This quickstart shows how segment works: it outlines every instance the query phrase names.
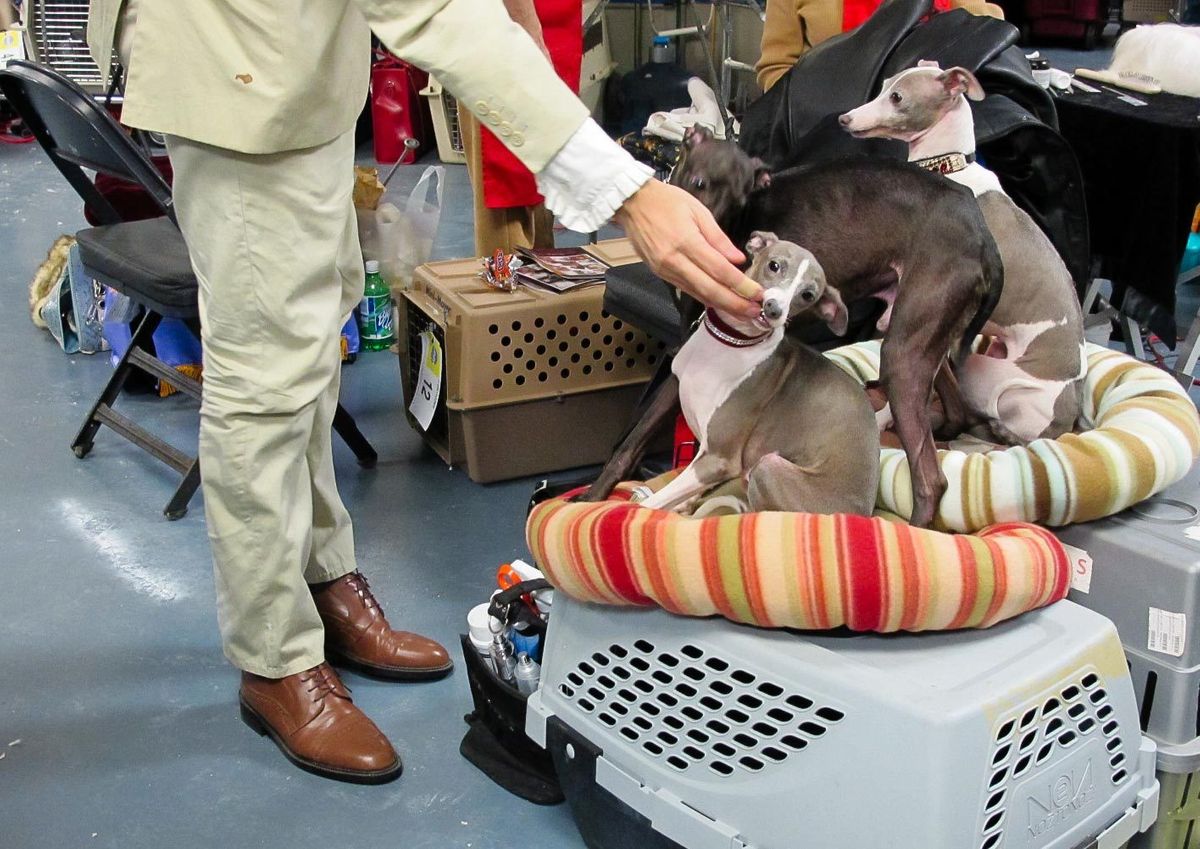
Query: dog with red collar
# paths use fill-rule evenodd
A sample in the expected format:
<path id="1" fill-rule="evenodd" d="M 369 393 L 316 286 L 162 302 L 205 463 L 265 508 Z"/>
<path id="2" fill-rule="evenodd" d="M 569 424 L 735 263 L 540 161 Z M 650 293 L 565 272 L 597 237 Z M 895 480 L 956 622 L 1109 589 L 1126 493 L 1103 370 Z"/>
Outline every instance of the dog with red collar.
<path id="1" fill-rule="evenodd" d="M 753 261 L 747 275 L 764 286 L 762 314 L 750 322 L 710 308 L 673 362 L 683 414 L 700 443 L 695 458 L 674 480 L 642 502 L 643 506 L 689 512 L 706 493 L 732 480 L 744 480 L 747 504 L 752 511 L 872 514 L 879 476 L 879 438 L 873 411 L 860 385 L 828 359 L 784 333 L 789 320 L 810 310 L 839 335 L 846 331 L 848 314 L 838 291 L 827 283 L 822 267 L 808 250 L 766 232 L 754 232 L 745 247 Z"/>

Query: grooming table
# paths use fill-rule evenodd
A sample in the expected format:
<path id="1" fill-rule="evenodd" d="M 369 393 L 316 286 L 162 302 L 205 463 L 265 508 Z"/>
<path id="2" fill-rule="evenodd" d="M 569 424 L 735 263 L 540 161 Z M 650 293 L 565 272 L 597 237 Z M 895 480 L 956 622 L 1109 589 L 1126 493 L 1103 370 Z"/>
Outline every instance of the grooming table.
<path id="1" fill-rule="evenodd" d="M 1147 104 L 1135 107 L 1107 90 L 1097 94 L 1073 93 L 1056 98 L 1061 132 L 1077 155 L 1084 182 L 1093 255 L 1100 260 L 1100 277 L 1113 280 L 1120 310 L 1173 346 L 1176 340 L 1175 294 L 1180 263 L 1194 211 L 1200 197 L 1200 100 L 1165 93 L 1156 95 L 1129 94 Z M 1180 352 L 1179 364 L 1194 367 L 1195 358 L 1188 355 L 1200 336 L 1200 328 L 1194 327 L 1186 350 Z"/>

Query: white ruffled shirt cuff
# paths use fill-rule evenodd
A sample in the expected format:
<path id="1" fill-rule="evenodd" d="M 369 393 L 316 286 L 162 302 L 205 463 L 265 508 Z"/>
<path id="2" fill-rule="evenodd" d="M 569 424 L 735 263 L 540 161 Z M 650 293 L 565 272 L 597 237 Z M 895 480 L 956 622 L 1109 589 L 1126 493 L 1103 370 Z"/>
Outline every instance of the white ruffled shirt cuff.
<path id="1" fill-rule="evenodd" d="M 546 206 L 567 229 L 586 233 L 596 231 L 613 216 L 623 203 L 653 176 L 652 168 L 638 162 L 606 134 L 593 119 L 588 118 L 536 177 L 537 189 L 544 197 Z"/>

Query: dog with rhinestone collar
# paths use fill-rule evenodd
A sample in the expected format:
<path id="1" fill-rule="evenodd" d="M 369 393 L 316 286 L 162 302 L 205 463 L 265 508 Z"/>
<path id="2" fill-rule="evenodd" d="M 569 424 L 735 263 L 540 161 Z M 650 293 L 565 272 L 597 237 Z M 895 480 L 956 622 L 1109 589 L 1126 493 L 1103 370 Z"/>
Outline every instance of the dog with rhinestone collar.
<path id="1" fill-rule="evenodd" d="M 749 509 L 799 512 L 872 514 L 879 475 L 879 440 L 874 411 L 858 383 L 826 358 L 784 333 L 788 320 L 810 310 L 839 334 L 846 332 L 847 312 L 838 291 L 827 283 L 824 272 L 811 252 L 766 232 L 754 232 L 745 247 L 752 260 L 748 274 L 764 287 L 762 315 L 752 323 L 710 308 L 673 362 L 683 414 L 701 444 L 693 461 L 669 484 L 642 502 L 644 506 L 688 512 L 706 492 L 730 481 L 744 480 Z"/>
<path id="2" fill-rule="evenodd" d="M 985 94 L 974 74 L 962 67 L 941 70 L 935 62 L 923 62 L 886 80 L 877 98 L 840 116 L 840 125 L 857 138 L 882 137 L 908 142 L 910 161 L 972 189 L 1003 264 L 1004 288 L 982 333 L 991 339 L 986 350 L 966 356 L 956 374 L 968 410 L 982 422 L 981 434 L 986 440 L 1021 445 L 1039 438 L 1055 438 L 1072 431 L 1080 414 L 1086 363 L 1082 313 L 1072 277 L 1047 235 L 1004 192 L 996 175 L 975 161 L 974 121 L 968 100 L 981 100 Z"/>

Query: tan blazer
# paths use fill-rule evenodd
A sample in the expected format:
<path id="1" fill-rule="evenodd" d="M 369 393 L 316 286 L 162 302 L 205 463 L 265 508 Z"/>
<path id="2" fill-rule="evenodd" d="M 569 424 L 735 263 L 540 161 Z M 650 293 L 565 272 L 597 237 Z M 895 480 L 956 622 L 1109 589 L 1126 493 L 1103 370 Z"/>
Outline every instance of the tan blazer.
<path id="1" fill-rule="evenodd" d="M 432 72 L 534 172 L 540 171 L 587 117 L 587 109 L 559 79 L 526 32 L 509 18 L 501 0 L 145 0 L 139 0 L 133 33 L 123 119 L 131 125 L 246 153 L 272 153 L 315 146 L 329 141 L 352 128 L 368 94 L 370 30 L 396 54 Z M 122 0 L 91 0 L 88 35 L 94 56 L 110 56 Z"/>

